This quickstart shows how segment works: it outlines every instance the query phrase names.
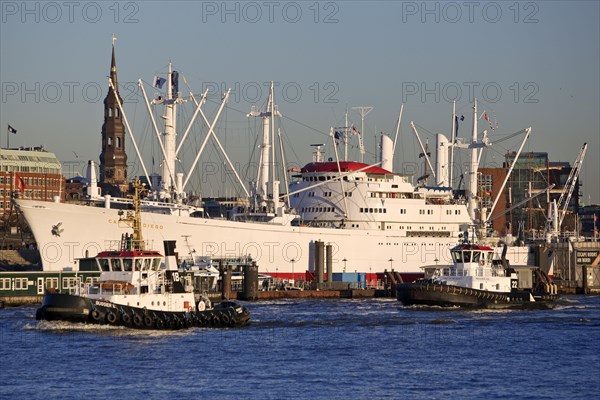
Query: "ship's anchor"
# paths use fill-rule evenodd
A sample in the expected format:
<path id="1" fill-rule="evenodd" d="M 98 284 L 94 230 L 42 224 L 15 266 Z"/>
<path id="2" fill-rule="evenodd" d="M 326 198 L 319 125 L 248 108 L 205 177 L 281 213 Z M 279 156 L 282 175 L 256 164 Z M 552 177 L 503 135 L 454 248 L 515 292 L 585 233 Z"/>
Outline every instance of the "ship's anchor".
<path id="1" fill-rule="evenodd" d="M 60 222 L 57 224 L 52 226 L 51 233 L 55 236 L 60 237 L 61 233 L 65 230 L 60 228 L 62 224 L 62 222 Z"/>

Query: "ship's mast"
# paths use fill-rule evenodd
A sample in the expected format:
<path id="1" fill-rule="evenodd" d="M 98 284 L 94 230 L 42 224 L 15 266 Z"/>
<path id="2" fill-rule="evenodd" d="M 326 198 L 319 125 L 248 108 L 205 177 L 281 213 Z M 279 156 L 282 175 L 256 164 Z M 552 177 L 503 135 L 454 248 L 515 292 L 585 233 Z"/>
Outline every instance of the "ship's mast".
<path id="1" fill-rule="evenodd" d="M 475 221 L 475 211 L 477 207 L 476 199 L 477 197 L 477 185 L 478 163 L 478 147 L 476 146 L 477 142 L 477 122 L 478 118 L 477 105 L 477 100 L 475 97 L 473 108 L 473 126 L 470 150 L 470 166 L 468 174 L 469 175 L 467 191 L 468 205 L 468 210 L 471 220 Z"/>
<path id="2" fill-rule="evenodd" d="M 454 150 L 456 138 L 456 100 L 453 100 L 452 122 L 451 135 L 450 147 L 449 176 L 448 180 L 449 186 L 453 188 L 453 179 L 454 157 Z"/>
<path id="3" fill-rule="evenodd" d="M 348 133 L 349 128 L 348 121 L 348 110 L 346 106 L 345 118 L 344 133 L 343 139 L 344 143 L 344 161 L 348 161 L 348 143 L 349 139 L 348 137 L 349 131 Z"/>
<path id="4" fill-rule="evenodd" d="M 359 147 L 361 159 L 361 163 L 364 162 L 364 156 L 365 152 L 364 143 L 364 120 L 366 116 L 369 112 L 373 110 L 373 107 L 369 106 L 355 106 L 357 107 L 352 107 L 353 110 L 357 110 L 360 113 L 361 117 L 361 131 L 359 134 Z"/>
<path id="5" fill-rule="evenodd" d="M 170 62 L 168 68 L 167 87 L 167 91 L 164 102 L 165 106 L 165 113 L 163 116 L 164 121 L 163 142 L 165 153 L 165 158 L 162 164 L 162 181 L 160 191 L 160 198 L 170 198 L 175 185 L 171 177 L 175 170 L 176 130 L 176 107 L 175 100 L 176 94 L 173 86 L 174 80 L 174 76 Z"/>
<path id="6" fill-rule="evenodd" d="M 270 181 L 269 170 L 271 167 L 271 179 L 274 179 L 274 169 L 275 159 L 273 140 L 274 142 L 274 125 L 275 127 L 274 117 L 281 116 L 274 102 L 274 83 L 272 80 L 270 88 L 270 92 L 267 104 L 264 111 L 260 112 L 253 110 L 247 116 L 261 117 L 262 121 L 263 133 L 262 137 L 260 161 L 258 175 L 255 189 L 256 195 L 256 206 L 265 207 L 267 203 L 270 194 L 274 197 L 279 195 L 279 193 L 269 192 L 268 183 Z M 276 186 L 275 181 L 273 181 L 273 188 Z"/>
<path id="7" fill-rule="evenodd" d="M 145 250 L 145 246 L 142 231 L 141 213 L 140 204 L 140 197 L 143 186 L 137 178 L 133 182 L 134 194 L 132 201 L 134 209 L 133 211 L 127 211 L 127 213 L 124 217 L 124 213 L 121 209 L 118 216 L 120 216 L 119 221 L 125 223 L 133 229 L 131 244 L 131 250 Z"/>

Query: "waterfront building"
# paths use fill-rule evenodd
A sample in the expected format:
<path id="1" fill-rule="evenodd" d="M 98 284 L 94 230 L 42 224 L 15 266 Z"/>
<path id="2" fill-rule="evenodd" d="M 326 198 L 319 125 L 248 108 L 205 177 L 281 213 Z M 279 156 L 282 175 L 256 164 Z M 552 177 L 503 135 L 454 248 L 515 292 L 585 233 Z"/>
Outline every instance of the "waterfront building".
<path id="1" fill-rule="evenodd" d="M 54 154 L 45 150 L 43 146 L 32 147 L 0 150 L 0 215 L 3 227 L 9 226 L 15 214 L 11 200 L 13 196 L 28 199 L 47 201 L 53 201 L 57 198 L 61 202 L 65 186 L 65 179 L 61 171 L 61 164 Z"/>

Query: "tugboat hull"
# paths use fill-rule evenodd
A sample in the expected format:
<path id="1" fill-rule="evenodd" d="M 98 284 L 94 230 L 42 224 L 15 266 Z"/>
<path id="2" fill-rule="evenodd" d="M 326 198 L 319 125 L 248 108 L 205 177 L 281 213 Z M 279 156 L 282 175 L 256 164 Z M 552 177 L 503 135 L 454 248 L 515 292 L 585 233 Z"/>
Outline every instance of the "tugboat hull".
<path id="1" fill-rule="evenodd" d="M 482 309 L 551 309 L 555 307 L 555 301 L 558 297 L 557 295 L 545 294 L 536 295 L 526 291 L 517 291 L 505 293 L 487 291 L 434 283 L 418 283 L 398 284 L 397 289 L 397 299 L 407 306 L 414 305 L 421 305 L 445 307 L 457 307 Z"/>
<path id="2" fill-rule="evenodd" d="M 104 324 L 140 329 L 180 329 L 194 327 L 213 327 L 217 328 L 230 327 L 241 327 L 249 324 L 250 315 L 247 309 L 236 302 L 228 301 L 217 304 L 213 309 L 203 311 L 181 312 L 154 310 L 122 305 L 103 300 L 98 300 L 74 295 L 55 293 L 48 293 L 44 296 L 43 305 L 36 311 L 36 319 L 40 320 L 57 321 L 55 320 L 81 323 Z"/>

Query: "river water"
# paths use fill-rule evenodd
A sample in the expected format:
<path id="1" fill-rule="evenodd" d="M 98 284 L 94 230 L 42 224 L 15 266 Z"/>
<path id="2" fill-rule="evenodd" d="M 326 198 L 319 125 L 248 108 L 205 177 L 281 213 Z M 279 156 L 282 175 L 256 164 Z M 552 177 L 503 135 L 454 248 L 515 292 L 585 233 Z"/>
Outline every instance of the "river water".
<path id="1" fill-rule="evenodd" d="M 253 315 L 250 327 L 232 330 L 196 329 L 169 332 L 143 331 L 56 322 L 35 322 L 35 306 L 0 309 L 0 399 L 118 399 L 514 399 L 597 399 L 600 392 L 600 296 L 573 296 L 563 298 L 555 311 L 468 311 L 452 309 L 402 307 L 397 301 L 388 299 L 350 300 L 284 300 L 246 303 Z"/>

